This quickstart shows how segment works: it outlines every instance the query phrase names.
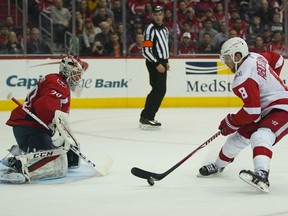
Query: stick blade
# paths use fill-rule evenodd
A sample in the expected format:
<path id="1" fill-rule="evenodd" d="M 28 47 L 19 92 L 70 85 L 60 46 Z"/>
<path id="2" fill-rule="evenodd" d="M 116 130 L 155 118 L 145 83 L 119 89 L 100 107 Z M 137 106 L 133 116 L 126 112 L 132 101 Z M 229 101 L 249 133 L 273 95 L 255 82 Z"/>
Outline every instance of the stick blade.
<path id="1" fill-rule="evenodd" d="M 100 170 L 97 170 L 100 175 L 103 176 L 107 176 L 109 173 L 114 162 L 113 158 L 109 156 L 106 156 L 104 161 L 102 165 L 99 169 Z"/>
<path id="2" fill-rule="evenodd" d="M 160 174 L 159 174 L 151 172 L 135 167 L 134 166 L 131 170 L 131 173 L 135 176 L 140 178 L 147 179 L 147 180 L 151 178 L 156 181 L 158 181 L 162 179 L 164 177 Z"/>

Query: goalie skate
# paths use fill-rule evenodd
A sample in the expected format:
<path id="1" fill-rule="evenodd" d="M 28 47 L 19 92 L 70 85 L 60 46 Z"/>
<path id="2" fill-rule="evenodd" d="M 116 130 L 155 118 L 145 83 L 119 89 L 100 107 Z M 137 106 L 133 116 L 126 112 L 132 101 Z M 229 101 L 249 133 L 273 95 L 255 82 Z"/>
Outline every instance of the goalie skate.
<path id="1" fill-rule="evenodd" d="M 268 187 L 269 188 L 268 174 L 265 172 L 264 177 L 262 175 L 258 175 L 258 174 L 253 172 L 249 170 L 241 170 L 239 174 L 240 179 L 241 179 L 245 182 L 263 192 L 269 193 Z M 264 172 L 264 171 L 258 171 L 260 172 Z"/>
<path id="2" fill-rule="evenodd" d="M 12 168 L 9 168 L 9 169 L 2 171 L 1 170 L 0 177 L 0 181 L 1 183 L 12 184 L 23 184 L 27 182 L 28 181 L 24 174 L 18 172 Z"/>

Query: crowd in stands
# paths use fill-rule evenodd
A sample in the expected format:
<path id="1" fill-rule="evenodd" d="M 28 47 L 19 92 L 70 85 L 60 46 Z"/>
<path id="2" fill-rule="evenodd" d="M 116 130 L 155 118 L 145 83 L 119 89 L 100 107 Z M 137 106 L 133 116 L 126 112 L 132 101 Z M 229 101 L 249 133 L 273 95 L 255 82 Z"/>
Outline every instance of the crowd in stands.
<path id="1" fill-rule="evenodd" d="M 253 52 L 274 51 L 285 56 L 284 25 L 284 4 L 282 0 L 229 0 L 228 16 L 228 23 L 225 23 L 225 17 L 224 0 L 177 0 L 177 23 L 174 27 L 173 0 L 126 0 L 126 29 L 124 29 L 122 13 L 122 0 L 76 0 L 76 11 L 75 15 L 76 35 L 79 40 L 80 56 L 112 56 L 116 57 L 123 56 L 123 43 L 126 42 L 127 56 L 141 56 L 141 45 L 143 41 L 143 30 L 152 20 L 152 8 L 156 5 L 162 5 L 164 9 L 164 23 L 170 33 L 169 38 L 171 55 L 204 54 L 219 54 L 222 43 L 226 40 L 227 27 L 229 32 L 229 38 L 237 36 L 245 39 Z M 64 37 L 66 31 L 72 32 L 72 9 L 71 0 L 28 0 L 28 12 L 33 21 L 27 24 L 27 54 L 52 54 L 51 48 L 47 44 L 44 37 L 40 37 L 39 24 L 39 15 L 42 11 L 53 20 L 55 48 L 65 48 Z M 15 28 L 12 17 L 8 16 L 0 25 L 0 54 L 23 54 L 23 41 L 22 30 Z M 175 39 L 178 45 L 176 52 L 174 51 Z"/>

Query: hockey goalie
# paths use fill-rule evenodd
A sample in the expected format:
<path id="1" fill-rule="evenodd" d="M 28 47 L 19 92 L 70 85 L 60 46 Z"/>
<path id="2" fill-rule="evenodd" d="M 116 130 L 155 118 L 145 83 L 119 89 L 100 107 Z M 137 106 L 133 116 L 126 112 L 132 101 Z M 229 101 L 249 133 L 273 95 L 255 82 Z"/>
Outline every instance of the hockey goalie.
<path id="1" fill-rule="evenodd" d="M 69 126 L 68 115 L 70 108 L 70 91 L 75 92 L 79 89 L 80 83 L 84 69 L 83 62 L 78 58 L 70 55 L 61 60 L 59 68 L 59 73 L 52 73 L 47 75 L 41 80 L 37 84 L 30 92 L 27 96 L 22 106 L 18 106 L 12 111 L 9 119 L 7 125 L 12 126 L 15 139 L 18 145 L 13 146 L 9 151 L 13 156 L 2 159 L 2 164 L 8 168 L 0 172 L 0 182 L 4 183 L 21 184 L 35 180 L 43 180 L 65 177 L 69 168 L 75 168 L 79 167 L 80 160 L 78 155 L 74 153 L 75 149 L 79 149 L 79 144 L 73 137 Z M 44 124 L 39 124 L 36 118 L 32 118 L 32 115 L 37 117 Z M 23 111 L 27 110 L 30 112 Z"/>

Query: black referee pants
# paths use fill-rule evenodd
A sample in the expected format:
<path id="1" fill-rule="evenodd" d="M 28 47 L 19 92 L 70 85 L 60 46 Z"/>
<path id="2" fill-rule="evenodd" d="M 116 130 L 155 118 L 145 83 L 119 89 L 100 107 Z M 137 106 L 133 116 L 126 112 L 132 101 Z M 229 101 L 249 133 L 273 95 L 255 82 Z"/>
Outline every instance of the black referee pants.
<path id="1" fill-rule="evenodd" d="M 148 95 L 146 99 L 145 106 L 141 113 L 141 117 L 151 120 L 154 120 L 154 118 L 157 112 L 166 93 L 166 91 L 167 85 L 166 87 L 167 79 L 167 70 L 163 73 L 159 73 L 154 63 L 152 63 L 146 60 L 146 66 L 149 72 L 149 81 L 152 88 L 151 92 Z M 163 66 L 166 67 L 166 63 L 162 62 Z"/>

